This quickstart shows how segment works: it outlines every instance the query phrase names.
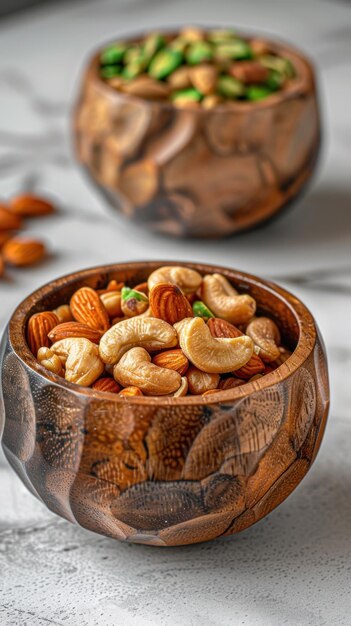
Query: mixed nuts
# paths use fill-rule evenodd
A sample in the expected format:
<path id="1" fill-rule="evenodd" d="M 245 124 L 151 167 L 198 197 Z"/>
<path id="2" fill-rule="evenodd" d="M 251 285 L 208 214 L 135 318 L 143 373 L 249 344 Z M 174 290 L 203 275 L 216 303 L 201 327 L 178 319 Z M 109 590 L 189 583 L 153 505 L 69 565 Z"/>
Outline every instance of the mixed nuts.
<path id="1" fill-rule="evenodd" d="M 45 311 L 33 314 L 28 321 L 27 332 L 28 345 L 41 364 L 49 371 L 79 385 L 123 396 L 165 396 L 206 395 L 235 387 L 256 379 L 274 370 L 290 356 L 289 350 L 282 345 L 280 331 L 276 323 L 269 317 L 256 315 L 256 301 L 249 294 L 240 294 L 222 274 L 201 275 L 195 270 L 180 266 L 164 266 L 151 273 L 147 282 L 131 287 L 111 279 L 106 288 L 99 291 L 85 285 L 73 293 L 69 303 L 64 303 L 53 311 Z"/>
<path id="2" fill-rule="evenodd" d="M 209 31 L 193 27 L 184 27 L 175 36 L 159 32 L 150 33 L 143 39 L 133 42 L 119 41 L 111 44 L 102 50 L 100 57 L 100 77 L 113 88 L 131 95 L 152 100 L 169 100 L 177 107 L 205 108 L 210 109 L 222 103 L 229 103 L 233 101 L 258 101 L 285 87 L 287 83 L 295 77 L 295 69 L 290 59 L 278 55 L 270 49 L 268 43 L 257 39 L 245 39 L 230 29 L 213 30 Z"/>

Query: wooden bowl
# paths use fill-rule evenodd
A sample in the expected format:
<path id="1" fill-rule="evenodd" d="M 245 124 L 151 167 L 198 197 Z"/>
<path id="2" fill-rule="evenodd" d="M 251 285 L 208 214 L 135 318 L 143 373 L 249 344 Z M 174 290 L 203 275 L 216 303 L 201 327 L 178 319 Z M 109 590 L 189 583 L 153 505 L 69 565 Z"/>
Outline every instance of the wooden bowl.
<path id="1" fill-rule="evenodd" d="M 179 236 L 218 237 L 246 230 L 274 216 L 301 191 L 313 172 L 320 145 L 320 125 L 313 69 L 310 63 L 300 52 L 284 44 L 268 41 L 269 50 L 291 59 L 298 75 L 286 88 L 258 102 L 236 102 L 207 110 L 178 109 L 170 103 L 155 102 L 126 95 L 113 89 L 99 77 L 99 54 L 95 54 L 90 61 L 84 77 L 74 115 L 74 139 L 77 157 L 97 187 L 112 205 L 130 218 L 156 231 Z"/>
<path id="2" fill-rule="evenodd" d="M 312 316 L 299 300 L 279 287 L 239 271 L 195 263 L 185 264 L 203 273 L 222 272 L 240 291 L 249 293 L 256 299 L 261 313 L 267 313 L 279 323 L 285 344 L 294 351 L 292 356 L 276 370 L 260 379 L 242 386 L 205 397 L 164 398 L 144 397 L 126 398 L 76 386 L 49 372 L 38 363 L 29 350 L 25 338 L 26 323 L 30 315 L 38 311 L 54 308 L 66 301 L 76 289 L 84 285 L 101 288 L 111 279 L 123 280 L 132 285 L 143 281 L 161 262 L 138 262 L 90 269 L 63 277 L 39 289 L 20 304 L 10 320 L 1 348 L 2 394 L 3 447 L 8 460 L 30 490 L 57 514 L 88 529 L 117 539 L 160 546 L 196 543 L 243 530 L 267 514 L 288 496 L 306 474 L 318 451 L 326 422 L 329 400 L 327 365 L 322 341 Z"/>

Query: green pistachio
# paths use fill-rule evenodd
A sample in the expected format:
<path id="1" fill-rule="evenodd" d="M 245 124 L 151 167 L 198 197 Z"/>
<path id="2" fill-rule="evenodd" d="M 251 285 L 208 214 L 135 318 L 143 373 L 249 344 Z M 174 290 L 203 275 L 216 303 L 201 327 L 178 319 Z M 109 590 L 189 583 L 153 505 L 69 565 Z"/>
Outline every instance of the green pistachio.
<path id="1" fill-rule="evenodd" d="M 107 80 L 115 77 L 120 75 L 121 74 L 121 70 L 120 66 L 116 65 L 107 65 L 101 68 L 100 69 L 100 73 L 101 77 Z"/>
<path id="2" fill-rule="evenodd" d="M 144 313 L 147 309 L 149 305 L 148 297 L 143 293 L 128 287 L 123 287 L 121 291 L 121 307 L 122 311 L 126 316 L 131 317 Z"/>
<path id="3" fill-rule="evenodd" d="M 121 291 L 121 299 L 125 301 L 131 298 L 135 298 L 136 300 L 141 301 L 148 302 L 148 297 L 143 293 L 128 287 L 123 287 Z"/>
<path id="4" fill-rule="evenodd" d="M 216 46 L 215 55 L 216 59 L 222 60 L 223 59 L 240 60 L 249 59 L 253 58 L 252 50 L 250 46 L 246 41 L 239 39 L 234 39 L 236 40 L 229 41 L 225 43 L 221 43 Z"/>
<path id="5" fill-rule="evenodd" d="M 269 87 L 265 85 L 251 85 L 247 87 L 246 92 L 246 98 L 251 101 L 256 101 L 264 99 L 272 93 L 272 89 Z"/>
<path id="6" fill-rule="evenodd" d="M 212 46 L 208 42 L 202 41 L 197 41 L 190 44 L 186 52 L 186 60 L 189 65 L 196 65 L 204 61 L 210 61 L 213 57 L 213 51 Z"/>
<path id="7" fill-rule="evenodd" d="M 141 48 L 137 45 L 130 45 L 126 50 L 124 54 L 124 63 L 127 65 L 134 62 L 136 60 L 140 58 L 141 54 Z"/>
<path id="8" fill-rule="evenodd" d="M 123 61 L 124 54 L 127 48 L 125 44 L 119 42 L 109 46 L 102 51 L 100 58 L 101 65 L 113 65 L 118 64 Z"/>
<path id="9" fill-rule="evenodd" d="M 203 96 L 197 89 L 193 88 L 188 88 L 173 92 L 171 96 L 172 101 L 180 103 L 195 102 L 200 102 Z"/>
<path id="10" fill-rule="evenodd" d="M 258 60 L 263 66 L 269 69 L 274 70 L 282 74 L 284 78 L 289 79 L 295 77 L 295 69 L 292 63 L 289 59 L 282 57 L 271 55 L 264 55 L 258 58 Z"/>
<path id="11" fill-rule="evenodd" d="M 157 53 L 151 62 L 149 68 L 149 74 L 157 80 L 161 80 L 168 77 L 175 69 L 181 65 L 183 58 L 182 53 L 178 50 L 168 48 L 164 48 Z"/>
<path id="12" fill-rule="evenodd" d="M 143 47 L 143 54 L 148 65 L 152 59 L 158 51 L 162 49 L 166 44 L 164 37 L 160 33 L 156 32 L 150 34 L 145 40 Z"/>
<path id="13" fill-rule="evenodd" d="M 269 72 L 268 78 L 265 82 L 266 86 L 270 88 L 273 92 L 274 91 L 281 89 L 285 81 L 285 79 L 283 75 L 279 72 L 275 70 L 271 69 Z"/>
<path id="14" fill-rule="evenodd" d="M 137 77 L 139 75 L 144 72 L 144 66 L 143 62 L 142 62 L 137 59 L 136 60 L 131 62 L 123 68 L 122 73 L 123 78 L 130 80 Z"/>
<path id="15" fill-rule="evenodd" d="M 230 76 L 225 75 L 219 77 L 217 85 L 217 89 L 218 93 L 226 98 L 233 99 L 239 98 L 245 94 L 245 89 L 243 83 L 235 78 Z"/>
<path id="16" fill-rule="evenodd" d="M 185 39 L 183 37 L 179 36 L 172 40 L 169 44 L 169 48 L 175 50 L 180 51 L 183 55 L 187 47 L 189 42 Z"/>
<path id="17" fill-rule="evenodd" d="M 193 312 L 195 317 L 200 317 L 206 320 L 216 317 L 214 315 L 206 305 L 201 301 L 195 301 L 193 304 Z"/>

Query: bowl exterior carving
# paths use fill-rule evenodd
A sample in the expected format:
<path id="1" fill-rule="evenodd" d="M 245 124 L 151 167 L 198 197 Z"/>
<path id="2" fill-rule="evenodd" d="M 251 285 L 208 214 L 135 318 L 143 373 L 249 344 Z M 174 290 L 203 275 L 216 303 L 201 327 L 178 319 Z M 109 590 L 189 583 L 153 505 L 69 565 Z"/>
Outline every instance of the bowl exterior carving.
<path id="1" fill-rule="evenodd" d="M 74 115 L 73 130 L 77 157 L 97 187 L 113 206 L 130 218 L 156 231 L 179 236 L 211 237 L 229 235 L 252 227 L 272 217 L 299 193 L 312 174 L 319 150 L 320 138 L 319 114 L 313 70 L 307 59 L 289 46 L 269 42 L 271 49 L 293 61 L 298 76 L 283 90 L 262 101 L 254 103 L 240 102 L 219 106 L 211 110 L 179 109 L 167 103 L 149 101 L 127 95 L 113 89 L 98 77 L 98 55 L 93 57 L 84 76 Z"/>
<path id="2" fill-rule="evenodd" d="M 57 282 L 53 295 L 49 287 L 31 297 L 17 309 L 3 338 L 1 350 L 1 389 L 4 451 L 11 464 L 31 491 L 56 513 L 89 529 L 117 539 L 154 545 L 178 545 L 199 542 L 234 533 L 249 526 L 264 516 L 288 496 L 307 472 L 318 450 L 327 417 L 329 390 L 324 348 L 312 318 L 303 305 L 281 290 L 228 270 L 227 276 L 248 288 L 259 300 L 260 306 L 267 312 L 272 307 L 292 341 L 297 329 L 292 323 L 294 315 L 306 314 L 299 324 L 304 333 L 303 346 L 298 344 L 292 357 L 276 371 L 242 387 L 205 398 L 185 398 L 170 401 L 147 398 L 129 399 L 87 390 L 82 391 L 43 370 L 30 356 L 23 338 L 23 325 L 30 312 L 51 302 L 55 305 L 62 290 L 73 290 L 82 283 L 97 285 L 107 277 L 135 276 L 136 283 L 147 264 L 140 263 L 104 271 L 92 270 Z M 224 269 L 193 265 L 201 271 L 219 271 Z"/>

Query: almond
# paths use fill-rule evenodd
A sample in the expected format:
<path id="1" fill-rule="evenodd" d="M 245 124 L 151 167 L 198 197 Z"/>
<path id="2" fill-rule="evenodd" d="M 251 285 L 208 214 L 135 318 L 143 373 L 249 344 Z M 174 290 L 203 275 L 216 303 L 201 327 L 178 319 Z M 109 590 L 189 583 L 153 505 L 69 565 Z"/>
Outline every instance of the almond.
<path id="1" fill-rule="evenodd" d="M 7 241 L 11 238 L 11 233 L 8 231 L 1 231 L 0 229 L 0 250 L 6 242 Z"/>
<path id="2" fill-rule="evenodd" d="M 235 338 L 243 335 L 243 333 L 235 326 L 229 322 L 220 318 L 210 318 L 207 323 L 208 326 L 213 337 L 220 338 Z"/>
<path id="3" fill-rule="evenodd" d="M 38 351 L 41 347 L 49 347 L 50 343 L 48 335 L 53 328 L 57 326 L 58 320 L 57 316 L 51 311 L 46 311 L 34 314 L 29 319 L 27 329 L 27 340 L 31 351 L 36 358 Z"/>
<path id="4" fill-rule="evenodd" d="M 250 61 L 241 61 L 240 63 L 236 63 L 232 66 L 230 70 L 230 74 L 237 79 L 246 84 L 260 84 L 265 83 L 269 75 L 269 70 L 258 62 Z"/>
<path id="5" fill-rule="evenodd" d="M 143 293 L 146 295 L 148 295 L 148 284 L 147 282 L 144 282 L 140 283 L 132 288 L 135 290 Z"/>
<path id="6" fill-rule="evenodd" d="M 20 217 L 14 214 L 3 205 L 0 205 L 0 231 L 13 230 L 18 230 L 21 226 L 21 221 Z"/>
<path id="7" fill-rule="evenodd" d="M 134 396 L 143 396 L 142 390 L 135 386 L 130 386 L 123 389 L 122 390 L 118 395 L 121 396 L 129 397 L 129 396 L 133 397 Z"/>
<path id="8" fill-rule="evenodd" d="M 12 213 L 18 216 L 25 217 L 33 217 L 46 215 L 51 214 L 55 211 L 54 205 L 52 203 L 37 196 L 29 194 L 25 194 L 14 197 L 10 202 L 9 207 Z"/>
<path id="9" fill-rule="evenodd" d="M 122 390 L 121 389 L 120 385 L 113 379 L 109 377 L 105 377 L 99 379 L 93 383 L 92 388 L 95 390 L 112 393 L 118 393 Z"/>
<path id="10" fill-rule="evenodd" d="M 14 266 L 23 267 L 32 265 L 40 261 L 46 254 L 46 249 L 44 244 L 37 240 L 17 237 L 9 240 L 3 246 L 2 251 L 5 262 Z"/>
<path id="11" fill-rule="evenodd" d="M 191 305 L 178 286 L 170 283 L 157 283 L 150 291 L 149 297 L 151 312 L 151 316 L 162 319 L 172 325 L 187 317 L 193 317 L 193 313 Z"/>
<path id="12" fill-rule="evenodd" d="M 104 332 L 108 330 L 110 326 L 108 314 L 104 306 L 101 301 L 99 296 L 95 290 L 89 287 L 82 287 L 73 294 L 70 301 L 70 306 L 73 317 L 76 321 L 84 323 L 91 327 Z"/>
<path id="13" fill-rule="evenodd" d="M 101 338 L 103 331 L 98 330 L 87 325 L 83 323 L 72 321 L 57 324 L 50 332 L 48 336 L 52 343 L 71 337 L 83 337 L 87 339 L 96 344 L 98 344 Z"/>
<path id="14" fill-rule="evenodd" d="M 110 281 L 109 282 L 106 288 L 96 290 L 99 295 L 112 291 L 116 291 L 120 292 L 124 286 L 124 282 L 118 282 L 114 279 Z"/>
<path id="15" fill-rule="evenodd" d="M 226 390 L 234 388 L 241 385 L 245 384 L 245 381 L 235 377 L 227 377 L 229 378 L 222 379 L 219 384 L 219 389 L 222 390 Z"/>
<path id="16" fill-rule="evenodd" d="M 207 323 L 212 336 L 219 338 L 234 338 L 244 335 L 236 326 L 226 321 L 219 318 L 210 318 Z M 253 376 L 264 371 L 265 367 L 263 362 L 259 356 L 254 353 L 248 362 L 241 368 L 235 371 L 235 376 L 242 379 L 248 380 Z"/>
<path id="17" fill-rule="evenodd" d="M 182 376 L 185 374 L 189 366 L 189 362 L 187 358 L 184 354 L 181 349 L 171 349 L 159 353 L 153 357 L 152 362 L 159 367 L 171 369 L 176 371 Z"/>
<path id="18" fill-rule="evenodd" d="M 262 360 L 258 355 L 254 353 L 248 362 L 241 368 L 235 371 L 235 376 L 247 380 L 251 379 L 253 375 L 254 376 L 261 373 L 265 371 L 265 366 Z"/>

